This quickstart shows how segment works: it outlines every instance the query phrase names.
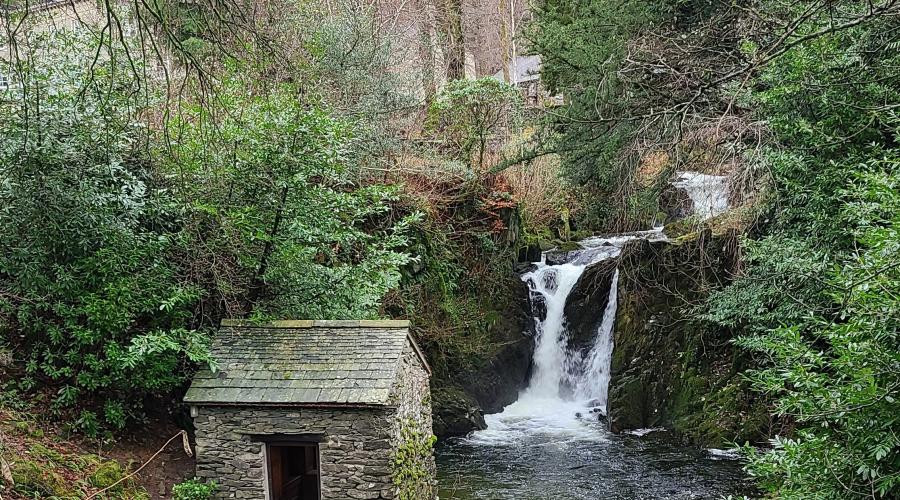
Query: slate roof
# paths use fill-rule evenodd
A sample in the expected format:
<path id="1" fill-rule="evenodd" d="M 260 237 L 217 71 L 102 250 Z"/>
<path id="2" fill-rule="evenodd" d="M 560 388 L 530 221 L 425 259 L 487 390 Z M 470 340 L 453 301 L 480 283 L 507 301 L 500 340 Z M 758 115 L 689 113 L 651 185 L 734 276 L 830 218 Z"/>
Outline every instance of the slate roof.
<path id="1" fill-rule="evenodd" d="M 410 335 L 407 321 L 284 321 L 255 325 L 240 321 L 225 320 L 216 336 L 211 351 L 218 364 L 216 372 L 202 371 L 196 375 L 184 399 L 187 404 L 277 405 L 331 406 L 336 405 L 361 406 L 387 406 L 408 338 L 427 371 L 427 363 Z"/>

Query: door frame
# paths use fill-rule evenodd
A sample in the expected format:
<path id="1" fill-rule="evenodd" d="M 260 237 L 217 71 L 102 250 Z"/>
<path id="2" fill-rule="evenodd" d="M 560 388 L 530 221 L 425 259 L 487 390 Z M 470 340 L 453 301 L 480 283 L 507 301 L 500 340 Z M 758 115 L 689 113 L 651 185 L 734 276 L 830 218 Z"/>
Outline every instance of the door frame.
<path id="1" fill-rule="evenodd" d="M 315 450 L 318 475 L 317 476 L 319 496 L 318 500 L 322 500 L 322 477 L 321 444 L 324 439 L 324 435 L 320 434 L 273 434 L 271 435 L 254 435 L 253 437 L 262 443 L 263 458 L 265 478 L 264 479 L 264 485 L 265 499 L 272 500 L 272 492 L 273 490 L 269 456 L 270 454 L 270 447 L 313 447 Z"/>

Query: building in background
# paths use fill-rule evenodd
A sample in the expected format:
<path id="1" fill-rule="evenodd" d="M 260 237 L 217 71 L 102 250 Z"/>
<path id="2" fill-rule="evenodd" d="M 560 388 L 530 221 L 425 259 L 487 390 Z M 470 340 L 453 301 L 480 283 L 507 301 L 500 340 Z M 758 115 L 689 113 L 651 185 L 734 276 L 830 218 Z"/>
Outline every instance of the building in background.
<path id="1" fill-rule="evenodd" d="M 552 94 L 545 89 L 541 80 L 541 56 L 537 55 L 517 56 L 511 63 L 506 72 L 501 70 L 494 74 L 493 78 L 502 81 L 506 81 L 507 74 L 510 79 L 509 83 L 519 88 L 528 107 L 540 107 L 562 105 L 562 96 Z"/>

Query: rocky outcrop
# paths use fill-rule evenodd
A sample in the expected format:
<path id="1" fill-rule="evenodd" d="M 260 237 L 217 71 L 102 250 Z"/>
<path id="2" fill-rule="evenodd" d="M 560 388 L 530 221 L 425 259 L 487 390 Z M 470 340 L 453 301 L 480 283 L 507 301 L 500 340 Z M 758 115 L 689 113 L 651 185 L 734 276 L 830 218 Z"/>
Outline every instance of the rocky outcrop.
<path id="1" fill-rule="evenodd" d="M 486 428 L 483 415 L 498 412 L 516 400 L 527 381 L 532 362 L 534 325 L 532 319 L 534 314 L 528 301 L 529 292 L 527 286 L 516 276 L 511 282 L 511 289 L 502 294 L 506 299 L 505 303 L 495 304 L 491 313 L 493 320 L 487 332 L 492 347 L 490 352 L 482 353 L 479 360 L 470 364 L 460 362 L 448 376 L 434 378 L 432 382 L 434 423 L 434 432 L 439 438 L 465 435 L 472 431 Z"/>
<path id="2" fill-rule="evenodd" d="M 497 312 L 497 321 L 489 330 L 496 349 L 487 360 L 470 373 L 461 373 L 455 379 L 459 386 L 477 402 L 485 413 L 495 413 L 516 400 L 520 391 L 526 384 L 531 365 L 534 347 L 533 343 L 534 325 L 532 320 L 533 314 L 528 297 L 528 287 L 517 277 L 513 284 L 509 304 Z"/>
<path id="3" fill-rule="evenodd" d="M 605 260 L 589 266 L 579 278 L 566 300 L 564 311 L 565 316 L 570 348 L 580 350 L 590 349 L 597 335 L 597 331 L 609 298 L 609 288 L 617 264 L 615 260 Z"/>
<path id="4" fill-rule="evenodd" d="M 671 222 L 683 219 L 691 216 L 694 211 L 693 203 L 686 191 L 668 184 L 660 194 L 659 199 L 660 210 L 666 215 L 666 220 Z"/>
<path id="5" fill-rule="evenodd" d="M 744 361 L 731 343 L 733 333 L 696 319 L 696 309 L 711 290 L 722 286 L 730 277 L 735 264 L 730 251 L 734 235 L 714 236 L 708 231 L 680 237 L 674 242 L 635 241 L 626 245 L 620 258 L 619 298 L 615 330 L 608 406 L 610 426 L 613 431 L 661 426 L 676 430 L 689 441 L 709 446 L 755 438 L 764 432 L 767 421 L 765 408 L 748 389 L 740 374 L 744 367 Z"/>
<path id="6" fill-rule="evenodd" d="M 474 430 L 481 430 L 486 428 L 483 411 L 477 401 L 458 387 L 449 386 L 436 389 L 432 392 L 434 409 L 433 420 L 433 429 L 436 436 L 444 437 L 463 436 Z"/>

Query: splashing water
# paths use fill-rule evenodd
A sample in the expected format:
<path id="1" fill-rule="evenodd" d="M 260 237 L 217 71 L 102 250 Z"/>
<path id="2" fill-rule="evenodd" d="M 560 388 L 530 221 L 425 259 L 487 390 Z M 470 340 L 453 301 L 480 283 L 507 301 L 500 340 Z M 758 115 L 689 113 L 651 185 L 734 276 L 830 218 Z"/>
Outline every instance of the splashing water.
<path id="1" fill-rule="evenodd" d="M 672 186 L 685 190 L 693 203 L 694 213 L 704 220 L 725 212 L 729 209 L 727 178 L 723 176 L 708 175 L 690 171 L 678 173 L 676 180 L 672 182 Z"/>

